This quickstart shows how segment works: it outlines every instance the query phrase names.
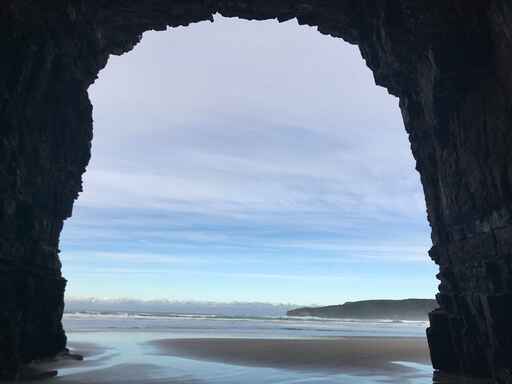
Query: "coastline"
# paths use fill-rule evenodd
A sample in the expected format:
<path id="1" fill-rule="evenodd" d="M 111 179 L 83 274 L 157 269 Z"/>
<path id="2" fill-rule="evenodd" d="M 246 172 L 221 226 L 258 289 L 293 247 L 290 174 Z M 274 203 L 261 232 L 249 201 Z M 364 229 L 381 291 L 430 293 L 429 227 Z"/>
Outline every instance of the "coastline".
<path id="1" fill-rule="evenodd" d="M 51 378 L 42 376 L 36 381 L 22 381 L 21 383 L 64 384 L 116 384 L 120 383 L 139 384 L 272 384 L 276 383 L 289 384 L 304 380 L 313 383 L 360 384 L 394 382 L 416 384 L 444 383 L 449 384 L 487 384 L 488 382 L 440 374 L 431 370 L 426 338 L 414 337 L 362 337 L 358 336 L 307 338 L 217 338 L 213 337 L 169 338 L 169 334 L 135 333 L 136 339 L 126 339 L 127 333 L 80 332 L 69 334 L 76 340 L 70 343 L 72 355 L 60 355 L 57 359 L 30 364 L 41 372 L 58 370 L 58 376 Z M 98 343 L 76 341 L 84 337 L 97 339 Z M 82 354 L 85 360 L 75 359 L 75 354 Z"/>
<path id="2" fill-rule="evenodd" d="M 425 324 L 416 322 L 325 321 L 317 319 L 246 318 L 190 316 L 184 318 L 175 316 L 90 314 L 75 314 L 65 319 L 70 353 L 85 356 L 82 362 L 61 354 L 57 359 L 32 364 L 41 372 L 58 372 L 56 377 L 39 380 L 35 383 L 54 384 L 254 384 L 295 384 L 301 382 L 316 384 L 379 384 L 385 382 L 395 382 L 405 384 L 468 383 L 472 381 L 441 377 L 432 371 L 424 330 Z"/>

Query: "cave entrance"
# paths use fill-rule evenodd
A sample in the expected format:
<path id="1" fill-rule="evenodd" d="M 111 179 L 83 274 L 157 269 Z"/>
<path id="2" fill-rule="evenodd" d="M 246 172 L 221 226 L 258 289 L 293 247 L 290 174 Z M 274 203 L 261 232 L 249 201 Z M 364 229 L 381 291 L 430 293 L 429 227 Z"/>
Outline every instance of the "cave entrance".
<path id="1" fill-rule="evenodd" d="M 362 61 L 357 47 L 297 24 L 296 20 L 280 24 L 275 21 L 252 22 L 217 17 L 216 23 L 203 22 L 162 32 L 148 32 L 134 51 L 112 59 L 89 91 L 94 110 L 93 156 L 84 179 L 84 191 L 76 205 L 73 217 L 67 222 L 62 238 L 64 274 L 68 279 L 68 301 L 76 297 L 129 297 L 141 300 L 166 299 L 224 301 L 254 301 L 306 304 L 337 304 L 349 300 L 380 298 L 433 297 L 435 268 L 425 255 L 430 243 L 423 196 L 396 99 L 374 84 L 372 74 Z"/>
<path id="2" fill-rule="evenodd" d="M 126 128 L 113 134 L 115 143 L 103 159 L 115 172 L 94 173 L 102 162 L 100 133 L 95 140 L 95 158 L 74 220 L 67 225 L 60 248 L 60 236 L 64 221 L 71 216 L 90 157 L 92 134 L 92 108 L 87 91 L 110 56 L 131 51 L 145 31 L 165 29 L 213 19 L 214 14 L 261 20 L 292 20 L 315 27 L 320 31 L 358 45 L 378 84 L 400 98 L 400 107 L 424 188 L 433 245 L 428 254 L 440 268 L 437 301 L 440 307 L 431 313 L 428 340 L 435 369 L 493 377 L 506 382 L 510 378 L 512 347 L 507 325 L 511 323 L 510 266 L 511 245 L 510 94 L 511 9 L 504 0 L 485 2 L 438 2 L 427 8 L 423 2 L 395 1 L 231 1 L 218 0 L 61 2 L 36 7 L 34 2 L 8 1 L 1 11 L 4 54 L 1 103 L 0 163 L 2 205 L 0 212 L 2 225 L 1 254 L 4 300 L 1 318 L 0 378 L 17 378 L 23 363 L 54 356 L 65 348 L 66 336 L 61 323 L 66 283 L 61 271 L 61 247 L 71 294 L 106 292 L 148 294 L 164 280 L 171 291 L 177 291 L 179 279 L 186 275 L 192 288 L 207 284 L 204 275 L 191 275 L 182 260 L 196 261 L 195 271 L 207 271 L 205 257 L 191 251 L 194 239 L 208 245 L 212 258 L 214 245 L 235 239 L 227 249 L 236 250 L 250 243 L 249 239 L 228 234 L 229 227 L 259 235 L 252 244 L 268 245 L 277 235 L 279 250 L 267 258 L 269 265 L 284 255 L 280 248 L 308 250 L 289 254 L 289 261 L 300 262 L 307 274 L 286 270 L 288 281 L 271 292 L 283 294 L 290 281 L 304 281 L 301 299 L 307 300 L 308 287 L 343 292 L 342 285 L 326 287 L 300 279 L 326 276 L 315 266 L 305 264 L 304 260 L 322 261 L 334 273 L 333 255 L 322 253 L 326 249 L 360 255 L 348 270 L 350 277 L 375 270 L 375 253 L 396 253 L 396 239 L 413 239 L 414 222 L 401 222 L 396 210 L 386 222 L 375 207 L 389 208 L 393 199 L 360 176 L 400 169 L 399 160 L 390 166 L 381 154 L 397 155 L 401 147 L 383 151 L 392 134 L 378 135 L 386 124 L 385 114 L 379 115 L 379 130 L 359 129 L 357 143 L 365 143 L 372 151 L 346 144 L 350 123 L 336 117 L 330 146 L 315 147 L 325 157 L 307 184 L 280 169 L 275 179 L 291 188 L 255 189 L 243 193 L 244 199 L 212 200 L 213 191 L 224 198 L 238 189 L 201 188 L 205 180 L 236 175 L 232 154 L 223 160 L 192 151 L 195 146 L 185 146 L 192 116 L 203 116 L 195 123 L 203 129 L 201 138 L 212 146 L 205 127 L 233 122 L 235 110 L 244 130 L 251 112 L 230 107 L 222 117 L 213 113 L 223 97 L 216 93 L 208 106 L 186 110 L 186 104 L 168 104 L 169 96 L 181 92 L 180 100 L 201 99 L 209 88 L 189 95 L 190 87 L 176 87 L 184 72 L 159 96 L 166 115 L 139 114 L 140 128 L 152 135 L 156 144 L 150 148 L 143 136 L 131 137 L 126 120 L 156 100 L 129 104 L 108 127 Z M 307 165 L 300 162 L 313 154 L 319 130 L 335 100 L 338 107 L 358 101 L 352 75 L 334 96 L 307 90 L 308 101 L 302 105 L 294 100 L 303 93 L 309 74 L 287 82 L 299 64 L 315 57 L 314 48 L 306 46 L 272 84 L 280 92 L 291 84 L 297 88 L 278 99 L 291 102 L 282 108 L 262 108 L 279 93 L 258 99 L 245 87 L 229 99 L 254 101 L 258 130 L 240 135 L 252 140 L 243 153 L 262 147 L 260 137 L 271 116 L 277 137 L 283 126 L 293 127 L 296 141 L 269 139 L 255 162 L 245 159 L 243 176 L 252 175 L 236 184 L 250 188 L 273 169 L 289 165 L 283 157 L 269 156 L 278 141 L 299 153 L 292 159 L 304 176 Z M 153 180 L 167 175 L 160 166 L 174 158 L 176 164 L 189 166 L 188 178 L 192 173 L 190 157 L 184 162 L 176 145 L 157 160 L 167 139 L 154 129 L 156 120 L 175 128 L 173 141 L 218 172 L 196 173 L 197 184 L 178 178 L 172 188 Z M 261 273 L 262 249 L 256 256 L 209 262 L 223 270 L 222 280 L 240 266 L 254 266 L 232 294 L 243 295 L 254 275 L 261 278 L 257 292 L 263 297 L 271 279 L 283 279 L 280 273 Z M 368 249 L 367 235 L 378 220 L 386 240 Z M 409 269 L 386 266 L 378 271 L 399 273 L 399 279 L 410 288 L 409 279 L 419 282 Z M 387 174 L 393 188 L 386 194 L 404 202 L 399 190 L 405 174 Z M 335 63 L 334 50 L 322 53 L 322 61 L 309 72 L 327 73 L 326 64 Z M 130 185 L 129 174 L 143 165 L 152 166 L 153 177 L 139 177 Z M 260 86 L 268 84 L 255 67 L 241 78 Z M 258 221 L 255 212 L 242 210 L 249 203 L 273 208 Z M 329 243 L 329 235 L 339 240 L 352 233 L 366 245 Z M 182 248 L 170 255 L 169 235 L 180 230 Z M 333 167 L 344 182 L 332 185 L 319 179 Z M 339 72 L 333 72 L 327 84 L 335 84 L 351 66 L 340 58 Z M 275 61 L 296 42 L 293 38 L 265 58 Z M 207 60 L 205 47 L 186 67 L 188 72 Z M 357 115 L 366 117 L 378 108 L 365 92 L 364 112 Z M 95 188 L 93 179 L 105 181 L 115 199 Z M 309 126 L 306 116 L 314 101 L 320 113 Z M 181 59 L 178 53 L 158 73 L 170 72 Z M 105 95 L 111 113 L 122 95 Z M 228 221 L 216 226 L 206 219 L 230 214 Z M 353 203 L 352 215 L 336 211 L 341 199 L 346 207 Z M 218 295 L 221 285 L 211 284 L 199 291 Z M 281 225 L 265 231 L 253 223 L 269 225 L 279 217 Z M 380 199 L 360 198 L 363 190 L 376 191 Z M 360 293 L 369 286 L 362 279 L 351 285 Z M 138 67 L 125 83 L 132 85 L 143 70 Z M 350 163 L 351 157 L 338 157 L 357 150 L 359 162 Z M 108 132 L 97 113 L 97 132 Z M 143 90 L 137 89 L 131 95 L 142 95 L 149 87 L 149 76 Z M 134 163 L 128 149 L 144 156 Z M 317 221 L 295 215 L 302 209 Z M 136 217 L 127 215 L 127 208 L 139 208 Z M 352 173 L 370 159 L 373 166 Z M 152 282 L 142 292 L 137 281 Z M 195 213 L 197 226 L 186 226 Z M 213 228 L 223 228 L 220 235 L 211 236 Z M 313 229 L 322 228 L 322 232 L 311 239 Z M 329 152 L 341 142 L 344 150 Z M 238 53 L 249 43 L 240 40 Z M 177 185 L 182 194 L 169 195 Z M 313 184 L 317 194 L 307 195 Z M 102 103 L 95 98 L 98 113 Z M 167 227 L 167 235 L 156 229 Z"/>

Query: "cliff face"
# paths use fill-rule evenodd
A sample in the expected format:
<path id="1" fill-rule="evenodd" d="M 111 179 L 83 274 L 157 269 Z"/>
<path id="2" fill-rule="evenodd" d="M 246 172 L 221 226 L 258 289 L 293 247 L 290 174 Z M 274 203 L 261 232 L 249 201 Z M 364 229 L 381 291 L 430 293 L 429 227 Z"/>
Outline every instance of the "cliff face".
<path id="1" fill-rule="evenodd" d="M 320 307 L 307 307 L 294 309 L 287 312 L 287 316 L 295 316 L 299 317 L 310 316 L 328 318 L 351 319 L 383 319 L 406 320 L 420 320 L 424 321 L 428 319 L 428 314 L 437 308 L 438 304 L 435 300 L 425 299 L 407 299 L 403 300 L 370 300 L 351 302 L 347 302 L 341 305 L 335 305 Z"/>
<path id="2" fill-rule="evenodd" d="M 61 324 L 65 280 L 61 277 L 58 244 L 63 221 L 71 215 L 73 203 L 81 189 L 81 178 L 89 159 L 92 134 L 91 106 L 86 91 L 111 54 L 122 54 L 136 45 L 144 31 L 211 19 L 214 13 L 251 19 L 297 19 L 301 23 L 317 27 L 319 31 L 358 45 L 378 84 L 400 98 L 400 106 L 424 188 L 433 243 L 430 256 L 440 266 L 439 309 L 432 313 L 428 334 L 434 366 L 443 370 L 495 377 L 504 382 L 511 382 L 512 357 L 512 169 L 511 164 L 512 124 L 512 7 L 508 0 L 285 0 L 50 0 L 5 0 L 0 7 L 0 212 L 0 286 L 2 290 L 0 318 L 0 376 L 15 377 L 21 363 L 52 354 L 64 348 L 66 339 Z"/>

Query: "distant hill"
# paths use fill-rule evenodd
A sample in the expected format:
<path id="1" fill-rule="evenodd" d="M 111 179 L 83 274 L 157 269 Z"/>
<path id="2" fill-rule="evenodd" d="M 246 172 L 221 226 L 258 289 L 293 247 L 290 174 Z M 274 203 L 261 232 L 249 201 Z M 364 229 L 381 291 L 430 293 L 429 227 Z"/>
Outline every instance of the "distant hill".
<path id="1" fill-rule="evenodd" d="M 291 310 L 287 312 L 287 316 L 296 316 L 301 317 L 310 316 L 326 318 L 343 318 L 366 319 L 382 319 L 405 320 L 427 320 L 429 312 L 438 307 L 436 300 L 424 299 L 407 299 L 403 300 L 371 300 L 351 302 L 347 302 L 342 305 L 336 305 L 321 307 L 306 307 Z"/>

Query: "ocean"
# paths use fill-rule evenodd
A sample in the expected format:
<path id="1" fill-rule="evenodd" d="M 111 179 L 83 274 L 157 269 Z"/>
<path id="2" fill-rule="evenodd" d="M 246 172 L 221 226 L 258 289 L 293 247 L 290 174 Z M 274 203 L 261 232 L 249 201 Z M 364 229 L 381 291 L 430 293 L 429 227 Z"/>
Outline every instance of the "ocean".
<path id="1" fill-rule="evenodd" d="M 68 333 L 77 333 L 91 331 L 115 331 L 168 332 L 169 337 L 256 337 L 260 338 L 289 337 L 354 336 L 424 337 L 428 321 L 369 320 L 349 319 L 327 319 L 311 317 L 255 317 L 190 314 L 121 312 L 77 312 L 64 314 L 63 323 Z"/>

